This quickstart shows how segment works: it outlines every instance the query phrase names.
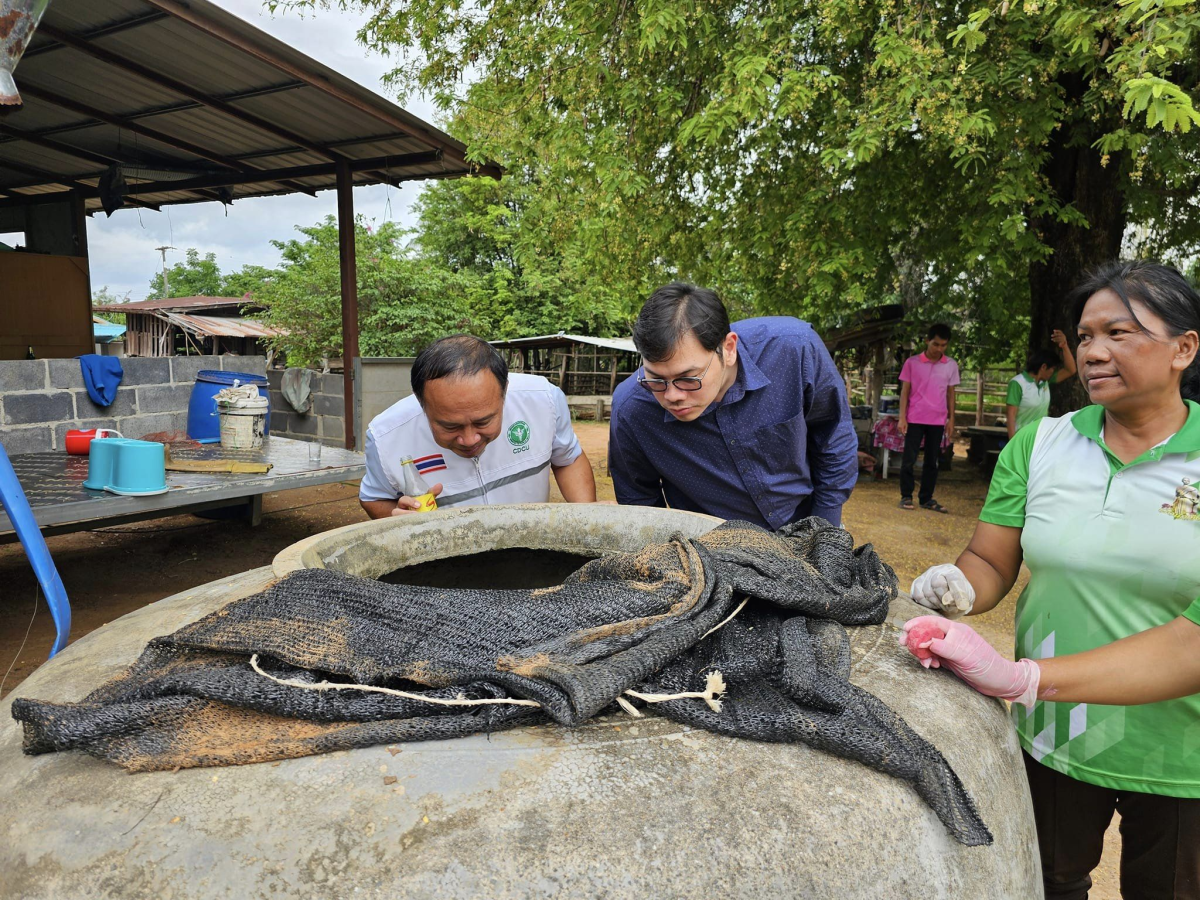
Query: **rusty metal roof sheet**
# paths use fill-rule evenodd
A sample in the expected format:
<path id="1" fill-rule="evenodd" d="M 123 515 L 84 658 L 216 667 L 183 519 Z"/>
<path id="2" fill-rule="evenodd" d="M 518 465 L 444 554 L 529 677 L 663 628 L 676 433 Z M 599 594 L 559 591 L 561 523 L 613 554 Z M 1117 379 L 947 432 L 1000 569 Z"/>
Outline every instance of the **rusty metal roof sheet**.
<path id="1" fill-rule="evenodd" d="M 14 74 L 25 105 L 0 120 L 0 204 L 29 203 L 73 189 L 83 196 L 87 210 L 101 209 L 98 185 L 106 170 L 122 173 L 125 206 L 222 200 L 333 188 L 338 167 L 345 167 L 356 185 L 481 173 L 498 176 L 498 167 L 469 163 L 464 146 L 444 132 L 206 0 L 54 0 Z"/>
<path id="2" fill-rule="evenodd" d="M 179 313 L 163 312 L 158 316 L 195 334 L 210 337 L 268 338 L 281 333 L 254 320 L 238 317 L 221 317 Z"/>
<path id="3" fill-rule="evenodd" d="M 189 297 L 153 298 L 147 300 L 110 304 L 103 304 L 92 306 L 95 311 L 110 313 L 144 312 L 164 310 L 171 311 L 196 309 L 235 308 L 253 304 L 244 297 L 224 297 L 193 296 Z"/>

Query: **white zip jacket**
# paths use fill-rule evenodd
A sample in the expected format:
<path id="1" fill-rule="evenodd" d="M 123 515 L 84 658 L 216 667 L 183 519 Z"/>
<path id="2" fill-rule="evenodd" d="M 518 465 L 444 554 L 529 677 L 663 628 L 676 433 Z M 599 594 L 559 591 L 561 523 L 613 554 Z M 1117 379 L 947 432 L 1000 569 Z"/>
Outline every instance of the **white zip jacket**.
<path id="1" fill-rule="evenodd" d="M 402 493 L 401 461 L 412 457 L 429 486 L 442 482 L 443 490 L 437 501 L 439 508 L 470 505 L 545 502 L 549 499 L 550 466 L 563 467 L 575 461 L 583 451 L 573 430 L 565 394 L 545 378 L 527 374 L 510 374 L 504 403 L 502 431 L 476 459 L 465 459 L 435 443 L 426 417 L 415 395 L 407 396 L 373 419 L 366 430 L 366 473 L 360 484 L 360 500 L 396 500 Z"/>

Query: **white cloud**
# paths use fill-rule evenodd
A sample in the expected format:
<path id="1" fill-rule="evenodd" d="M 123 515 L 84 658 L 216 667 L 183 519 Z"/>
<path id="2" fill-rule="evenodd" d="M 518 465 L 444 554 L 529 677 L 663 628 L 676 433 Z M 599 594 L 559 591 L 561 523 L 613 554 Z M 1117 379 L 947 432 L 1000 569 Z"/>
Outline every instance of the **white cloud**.
<path id="1" fill-rule="evenodd" d="M 154 248 L 168 244 L 178 249 L 167 253 L 168 264 L 182 260 L 187 248 L 215 253 L 222 272 L 236 270 L 247 264 L 274 266 L 278 261 L 278 253 L 269 241 L 294 238 L 296 225 L 309 225 L 337 212 L 335 191 L 323 191 L 314 198 L 301 194 L 280 197 L 238 200 L 228 208 L 216 202 L 165 207 L 160 212 L 124 208 L 108 219 L 101 211 L 87 220 L 93 290 L 107 286 L 111 292 L 134 300 L 146 297 L 150 280 L 161 265 L 161 256 Z M 329 10 L 303 16 L 291 12 L 273 16 L 265 12 L 259 0 L 216 0 L 218 5 L 379 94 L 393 98 L 383 86 L 382 78 L 396 63 L 365 49 L 355 39 L 365 15 Z M 355 188 L 355 211 L 374 221 L 395 220 L 410 228 L 415 222 L 410 208 L 421 190 L 420 182 L 411 182 L 398 189 L 380 185 Z M 420 98 L 411 98 L 405 108 L 428 121 L 437 121 L 439 115 L 433 105 Z"/>

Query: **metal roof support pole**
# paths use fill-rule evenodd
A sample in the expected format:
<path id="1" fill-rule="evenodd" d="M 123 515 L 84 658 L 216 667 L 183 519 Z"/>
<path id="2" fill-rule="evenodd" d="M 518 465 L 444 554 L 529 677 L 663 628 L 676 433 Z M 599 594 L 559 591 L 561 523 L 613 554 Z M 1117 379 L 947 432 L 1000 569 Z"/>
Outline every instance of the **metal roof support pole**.
<path id="1" fill-rule="evenodd" d="M 359 334 L 354 206 L 353 201 L 353 174 L 348 162 L 340 159 L 336 164 L 336 175 L 343 344 L 343 359 L 345 446 L 348 450 L 355 450 L 356 437 L 354 373 L 356 360 L 359 356 Z"/>

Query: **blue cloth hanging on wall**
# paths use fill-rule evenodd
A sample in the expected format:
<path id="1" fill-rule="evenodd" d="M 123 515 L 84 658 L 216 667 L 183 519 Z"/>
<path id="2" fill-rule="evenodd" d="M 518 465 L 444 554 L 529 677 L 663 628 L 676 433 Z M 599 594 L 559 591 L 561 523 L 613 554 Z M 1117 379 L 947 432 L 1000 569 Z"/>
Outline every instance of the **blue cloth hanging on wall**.
<path id="1" fill-rule="evenodd" d="M 83 380 L 92 401 L 97 405 L 103 407 L 109 406 L 115 398 L 118 387 L 123 377 L 123 369 L 118 358 L 103 356 L 96 354 L 87 354 L 79 357 Z"/>

